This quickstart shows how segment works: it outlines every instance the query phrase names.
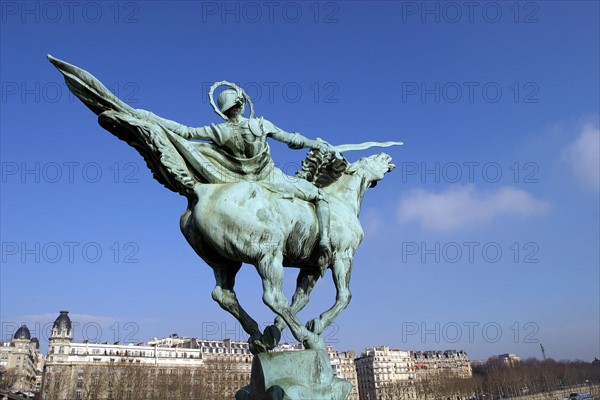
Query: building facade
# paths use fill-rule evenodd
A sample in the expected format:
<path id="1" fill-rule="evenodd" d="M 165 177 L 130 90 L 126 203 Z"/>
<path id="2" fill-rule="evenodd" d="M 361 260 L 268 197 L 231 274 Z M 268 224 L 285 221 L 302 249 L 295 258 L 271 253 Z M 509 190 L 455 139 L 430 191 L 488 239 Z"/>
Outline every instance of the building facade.
<path id="1" fill-rule="evenodd" d="M 416 379 L 432 379 L 436 377 L 449 377 L 468 378 L 472 377 L 472 372 L 471 363 L 466 352 L 459 350 L 447 350 L 443 351 L 422 351 L 412 352 L 413 356 Z"/>
<path id="2" fill-rule="evenodd" d="M 385 345 L 379 347 L 367 348 L 355 361 L 357 376 L 359 396 L 360 400 L 374 400 L 392 398 L 415 398 L 411 389 L 415 378 L 414 367 L 414 363 L 411 352 L 397 349 L 391 349 Z M 395 391 L 407 392 L 400 397 Z"/>
<path id="3" fill-rule="evenodd" d="M 354 361 L 356 357 L 355 351 L 338 352 L 332 346 L 328 346 L 328 354 L 333 370 L 334 375 L 339 378 L 346 380 L 353 385 L 352 391 L 346 400 L 359 400 L 358 384 L 358 380 L 356 368 Z"/>
<path id="4" fill-rule="evenodd" d="M 471 365 L 467 355 L 463 350 L 429 351 L 404 351 L 397 349 L 391 349 L 386 346 L 366 349 L 355 361 L 360 400 L 381 400 L 418 399 L 423 398 L 425 393 L 431 394 L 436 390 L 452 390 L 448 387 L 440 387 L 454 379 L 464 379 L 472 377 Z"/>
<path id="5" fill-rule="evenodd" d="M 172 335 L 168 338 L 151 340 L 147 343 L 134 344 L 73 342 L 72 324 L 67 311 L 61 311 L 52 328 L 47 359 L 43 371 L 42 398 L 47 400 L 80 399 L 136 399 L 141 398 L 182 399 L 207 399 L 234 398 L 237 390 L 249 383 L 252 358 L 247 342 L 235 342 L 228 339 L 221 341 L 203 340 Z"/>
<path id="6" fill-rule="evenodd" d="M 41 380 L 44 358 L 39 349 L 39 340 L 31 335 L 27 326 L 24 323 L 15 333 L 11 341 L 6 341 L 0 342 L 0 368 L 5 376 L 10 376 L 9 389 L 14 392 L 35 393 L 39 391 L 41 384 Z"/>
<path id="7" fill-rule="evenodd" d="M 517 364 L 520 360 L 520 359 L 517 355 L 510 353 L 504 353 L 506 354 L 501 354 L 497 356 L 498 360 L 502 361 L 505 365 L 509 366 L 513 366 Z"/>
<path id="8" fill-rule="evenodd" d="M 175 399 L 201 400 L 232 399 L 237 391 L 249 383 L 253 358 L 248 343 L 229 340 L 208 340 L 184 337 L 174 334 L 166 338 L 155 338 L 145 343 L 132 344 L 75 342 L 73 336 L 72 324 L 67 311 L 61 311 L 52 328 L 47 355 L 43 369 L 42 400 L 57 400 Z M 379 400 L 420 399 L 422 394 L 435 388 L 436 382 L 472 377 L 471 364 L 466 352 L 457 350 L 412 352 L 382 346 L 365 349 L 359 357 L 352 351 L 339 352 L 328 345 L 328 354 L 334 375 L 352 383 L 353 389 L 348 400 Z M 31 343 L 35 342 L 24 328 L 18 331 L 13 340 L 19 349 L 33 349 Z M 297 351 L 303 349 L 303 345 L 283 343 L 273 351 Z M 34 356 L 31 352 L 26 369 L 31 377 Z"/>
<path id="9" fill-rule="evenodd" d="M 249 384 L 253 357 L 246 342 L 238 342 L 230 340 L 207 340 L 183 337 L 173 334 L 166 338 L 155 338 L 145 343 L 132 344 L 75 342 L 73 336 L 72 324 L 67 311 L 61 311 L 52 328 L 49 343 L 48 354 L 44 368 L 43 400 L 86 399 L 102 400 L 115 399 L 171 399 L 204 400 L 233 399 L 237 390 Z M 328 352 L 334 375 L 349 381 L 355 386 L 348 400 L 358 400 L 357 376 L 354 362 L 355 352 L 338 352 L 329 345 Z M 283 343 L 272 351 L 298 351 L 303 349 L 303 345 Z"/>

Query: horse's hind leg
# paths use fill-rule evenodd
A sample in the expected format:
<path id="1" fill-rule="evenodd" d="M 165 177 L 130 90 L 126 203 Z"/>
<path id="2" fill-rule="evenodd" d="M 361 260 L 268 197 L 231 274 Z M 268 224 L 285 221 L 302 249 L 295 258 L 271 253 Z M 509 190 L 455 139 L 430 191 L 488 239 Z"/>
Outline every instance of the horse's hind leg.
<path id="1" fill-rule="evenodd" d="M 210 264 L 214 272 L 216 283 L 215 287 L 212 292 L 212 297 L 222 308 L 230 313 L 239 321 L 243 328 L 250 336 L 250 349 L 254 355 L 268 350 L 262 343 L 262 335 L 256 321 L 250 317 L 244 309 L 240 305 L 234 290 L 235 276 L 241 267 L 241 263 L 215 264 Z"/>
<path id="2" fill-rule="evenodd" d="M 296 290 L 292 298 L 292 302 L 290 307 L 293 313 L 296 314 L 304 308 L 309 301 L 309 297 L 312 290 L 320 276 L 319 271 L 311 269 L 300 269 L 297 279 L 297 285 Z M 287 325 L 281 316 L 277 316 L 275 320 L 275 325 L 281 332 Z"/>
<path id="3" fill-rule="evenodd" d="M 291 308 L 282 290 L 283 276 L 283 267 L 282 263 L 283 259 L 282 255 L 276 253 L 270 257 L 266 255 L 256 266 L 262 281 L 263 287 L 263 302 L 274 312 L 283 319 L 290 329 L 294 337 L 307 348 L 325 348 L 323 340 L 317 335 L 311 332 L 302 325 Z"/>
<path id="4" fill-rule="evenodd" d="M 333 279 L 336 289 L 336 299 L 334 304 L 331 308 L 320 315 L 320 317 L 309 321 L 306 325 L 309 330 L 316 334 L 320 335 L 348 305 L 351 299 L 351 293 L 349 288 L 349 284 L 352 264 L 351 260 L 341 260 L 337 259 L 334 263 L 332 270 Z"/>

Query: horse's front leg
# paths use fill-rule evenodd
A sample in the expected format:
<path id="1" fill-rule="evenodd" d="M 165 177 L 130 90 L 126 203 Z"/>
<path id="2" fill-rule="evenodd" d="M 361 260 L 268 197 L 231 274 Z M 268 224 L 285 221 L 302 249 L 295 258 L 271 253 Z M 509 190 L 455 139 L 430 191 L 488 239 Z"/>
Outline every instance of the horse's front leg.
<path id="1" fill-rule="evenodd" d="M 309 330 L 315 334 L 320 335 L 335 319 L 348 305 L 351 299 L 351 294 L 349 287 L 352 264 L 351 259 L 337 259 L 334 263 L 332 269 L 333 278 L 336 289 L 336 300 L 334 304 L 331 308 L 320 315 L 320 317 L 309 321 L 306 325 Z"/>
<path id="2" fill-rule="evenodd" d="M 297 279 L 297 285 L 296 290 L 292 298 L 292 302 L 291 306 L 292 313 L 296 314 L 304 308 L 309 301 L 309 297 L 311 292 L 320 276 L 319 271 L 315 269 L 300 269 Z M 281 316 L 277 316 L 275 320 L 275 325 L 280 332 L 287 326 L 285 322 Z"/>
<path id="3" fill-rule="evenodd" d="M 291 308 L 283 292 L 282 287 L 284 274 L 282 262 L 283 262 L 283 255 L 276 253 L 270 256 L 265 255 L 261 261 L 256 265 L 257 270 L 261 278 L 263 286 L 263 302 L 274 312 L 281 317 L 290 329 L 294 337 L 307 348 L 311 349 L 316 348 L 320 349 L 325 348 L 323 340 L 317 335 L 307 329 L 300 322 Z"/>

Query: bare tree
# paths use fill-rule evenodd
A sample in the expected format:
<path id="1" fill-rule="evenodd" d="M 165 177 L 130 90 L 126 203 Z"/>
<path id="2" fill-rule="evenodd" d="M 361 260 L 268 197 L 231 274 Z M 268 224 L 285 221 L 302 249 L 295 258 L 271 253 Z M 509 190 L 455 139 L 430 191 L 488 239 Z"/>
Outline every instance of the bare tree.
<path id="1" fill-rule="evenodd" d="M 14 369 L 7 369 L 3 367 L 0 367 L 0 390 L 5 391 L 9 391 L 17 381 L 18 377 Z"/>
<path id="2" fill-rule="evenodd" d="M 61 400 L 75 398 L 75 385 L 72 379 L 72 367 L 67 365 L 58 367 L 54 365 L 51 369 L 47 369 L 44 374 L 43 390 L 42 395 L 42 400 Z"/>
<path id="3" fill-rule="evenodd" d="M 384 385 L 380 390 L 380 394 L 379 398 L 382 400 L 403 400 L 416 399 L 416 389 L 413 381 L 397 381 Z"/>
<path id="4" fill-rule="evenodd" d="M 498 396 L 510 397 L 520 396 L 525 394 L 548 393 L 552 391 L 582 385 L 600 384 L 600 365 L 579 361 L 557 361 L 550 359 L 542 361 L 535 359 L 529 359 L 508 364 L 496 358 L 491 358 L 485 364 L 474 367 L 473 370 L 476 393 L 480 395 L 485 394 L 489 399 Z"/>
<path id="5" fill-rule="evenodd" d="M 92 365 L 86 365 L 78 369 L 77 381 L 76 386 L 76 390 L 80 393 L 79 398 L 82 400 L 95 400 L 104 399 L 106 395 L 107 375 L 107 370 L 106 366 Z"/>

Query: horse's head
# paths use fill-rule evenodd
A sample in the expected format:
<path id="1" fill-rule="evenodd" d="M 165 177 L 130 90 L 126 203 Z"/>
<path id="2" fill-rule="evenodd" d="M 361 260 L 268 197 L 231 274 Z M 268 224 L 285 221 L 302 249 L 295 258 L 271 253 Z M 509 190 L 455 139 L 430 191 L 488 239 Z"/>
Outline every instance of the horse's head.
<path id="1" fill-rule="evenodd" d="M 388 154 L 382 153 L 381 153 L 367 157 L 364 157 L 353 163 L 348 167 L 345 173 L 350 174 L 361 174 L 364 182 L 366 185 L 365 189 L 371 187 L 375 187 L 378 181 L 382 179 L 386 173 L 391 171 L 396 167 L 392 162 L 391 164 L 392 158 Z"/>
<path id="2" fill-rule="evenodd" d="M 384 153 L 380 154 L 364 157 L 349 165 L 343 174 L 340 180 L 328 187 L 324 188 L 329 195 L 337 198 L 358 214 L 363 197 L 367 189 L 376 185 L 379 180 L 383 179 L 385 173 L 392 171 L 395 167 L 390 156 Z"/>

